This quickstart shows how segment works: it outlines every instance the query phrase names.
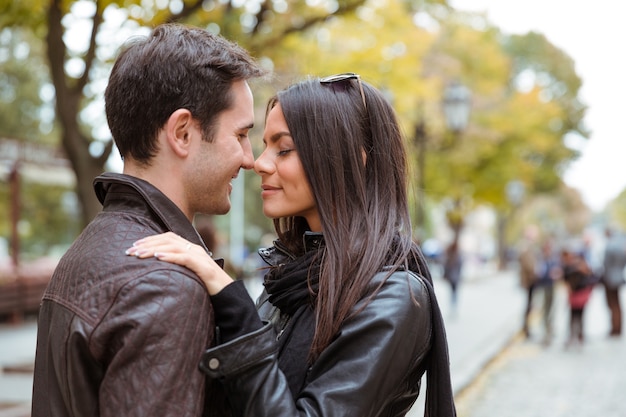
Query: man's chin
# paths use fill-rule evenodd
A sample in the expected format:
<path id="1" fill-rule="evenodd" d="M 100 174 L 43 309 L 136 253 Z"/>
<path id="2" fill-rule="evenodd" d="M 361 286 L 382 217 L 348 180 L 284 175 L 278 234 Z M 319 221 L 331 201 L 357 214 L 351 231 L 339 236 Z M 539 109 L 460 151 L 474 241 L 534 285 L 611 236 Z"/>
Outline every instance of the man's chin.
<path id="1" fill-rule="evenodd" d="M 228 214 L 231 208 L 231 205 L 229 200 L 228 203 L 220 206 L 215 206 L 205 210 L 198 212 L 205 215 L 223 215 Z"/>
<path id="2" fill-rule="evenodd" d="M 230 201 L 227 201 L 227 204 L 222 205 L 224 206 L 219 207 L 215 214 L 221 215 L 228 214 L 231 209 L 231 205 Z"/>

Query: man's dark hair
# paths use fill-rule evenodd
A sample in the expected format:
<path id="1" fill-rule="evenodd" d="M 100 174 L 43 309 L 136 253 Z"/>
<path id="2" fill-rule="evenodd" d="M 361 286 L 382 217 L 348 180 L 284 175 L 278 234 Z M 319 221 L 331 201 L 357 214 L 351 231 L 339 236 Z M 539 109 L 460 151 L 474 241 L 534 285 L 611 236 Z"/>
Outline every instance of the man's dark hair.
<path id="1" fill-rule="evenodd" d="M 129 41 L 114 64 L 105 94 L 105 108 L 110 131 L 122 157 L 131 157 L 147 165 L 157 150 L 157 134 L 174 111 L 183 108 L 188 110 L 199 123 L 205 140 L 212 141 L 215 117 L 232 106 L 231 86 L 233 82 L 261 76 L 264 72 L 247 52 L 236 44 L 205 30 L 176 24 L 165 24 L 155 28 L 150 36 L 138 38 Z"/>

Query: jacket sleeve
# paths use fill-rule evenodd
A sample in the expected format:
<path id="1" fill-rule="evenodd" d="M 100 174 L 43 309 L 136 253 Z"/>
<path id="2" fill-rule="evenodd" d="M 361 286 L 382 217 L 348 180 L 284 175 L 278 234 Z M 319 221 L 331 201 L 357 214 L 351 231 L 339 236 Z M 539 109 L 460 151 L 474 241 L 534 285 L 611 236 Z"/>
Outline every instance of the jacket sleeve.
<path id="1" fill-rule="evenodd" d="M 269 324 L 258 331 L 207 351 L 203 357 L 202 368 L 211 377 L 221 381 L 237 416 L 290 416 L 356 416 L 363 417 L 379 415 L 383 409 L 391 415 L 402 415 L 408 411 L 418 394 L 420 377 L 423 372 L 422 363 L 431 343 L 431 308 L 427 290 L 421 280 L 407 277 L 406 273 L 395 272 L 387 281 L 376 296 L 363 309 L 363 304 L 355 306 L 358 313 L 343 325 L 337 337 L 310 368 L 305 386 L 297 398 L 292 397 L 284 376 L 277 366 L 275 333 Z M 389 409 L 392 401 L 398 409 Z"/>
<path id="2" fill-rule="evenodd" d="M 124 286 L 116 297 L 116 301 L 97 329 L 91 346 L 104 363 L 104 373 L 99 390 L 100 412 L 101 417 L 136 416 L 202 416 L 204 403 L 205 376 L 197 367 L 198 362 L 213 336 L 213 317 L 208 295 L 202 284 L 190 276 L 171 268 L 151 272 L 144 276 L 132 280 Z"/>

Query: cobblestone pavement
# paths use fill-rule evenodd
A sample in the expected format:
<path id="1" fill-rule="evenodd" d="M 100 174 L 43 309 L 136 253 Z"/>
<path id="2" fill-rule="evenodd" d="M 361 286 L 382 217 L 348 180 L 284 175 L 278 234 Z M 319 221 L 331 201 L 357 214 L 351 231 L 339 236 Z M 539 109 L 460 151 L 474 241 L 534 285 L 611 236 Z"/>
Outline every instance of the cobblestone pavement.
<path id="1" fill-rule="evenodd" d="M 608 328 L 608 315 L 602 286 L 595 289 L 585 311 L 585 345 L 565 347 L 567 332 L 568 310 L 562 290 L 557 299 L 555 310 L 556 337 L 548 347 L 540 343 L 540 332 L 528 341 L 519 336 L 499 355 L 492 362 L 471 385 L 457 396 L 458 417 L 597 417 L 626 417 L 626 402 L 623 397 L 626 386 L 626 339 L 607 338 Z M 622 306 L 626 301 L 622 291 Z"/>

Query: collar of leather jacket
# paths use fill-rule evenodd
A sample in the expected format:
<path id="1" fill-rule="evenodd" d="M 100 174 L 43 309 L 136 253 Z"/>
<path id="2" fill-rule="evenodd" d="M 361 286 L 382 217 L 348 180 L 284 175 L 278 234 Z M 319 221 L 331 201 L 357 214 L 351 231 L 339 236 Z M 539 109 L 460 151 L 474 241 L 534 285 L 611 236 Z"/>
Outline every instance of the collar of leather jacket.
<path id="1" fill-rule="evenodd" d="M 165 229 L 173 232 L 193 243 L 200 245 L 208 251 L 203 241 L 193 226 L 188 220 L 184 214 L 169 198 L 153 185 L 146 181 L 139 178 L 124 174 L 113 173 L 108 172 L 102 174 L 94 179 L 93 184 L 96 196 L 102 205 L 106 206 L 107 197 L 117 192 L 125 190 L 138 195 L 165 227 Z M 214 259 L 223 268 L 224 259 Z"/>
<path id="2" fill-rule="evenodd" d="M 277 239 L 272 247 L 259 249 L 258 253 L 265 263 L 271 266 L 276 266 L 286 262 L 297 258 L 297 256 L 290 252 L 281 241 Z M 323 234 L 319 232 L 315 232 L 307 231 L 303 236 L 303 243 L 305 252 L 318 249 L 324 246 L 325 242 Z"/>

